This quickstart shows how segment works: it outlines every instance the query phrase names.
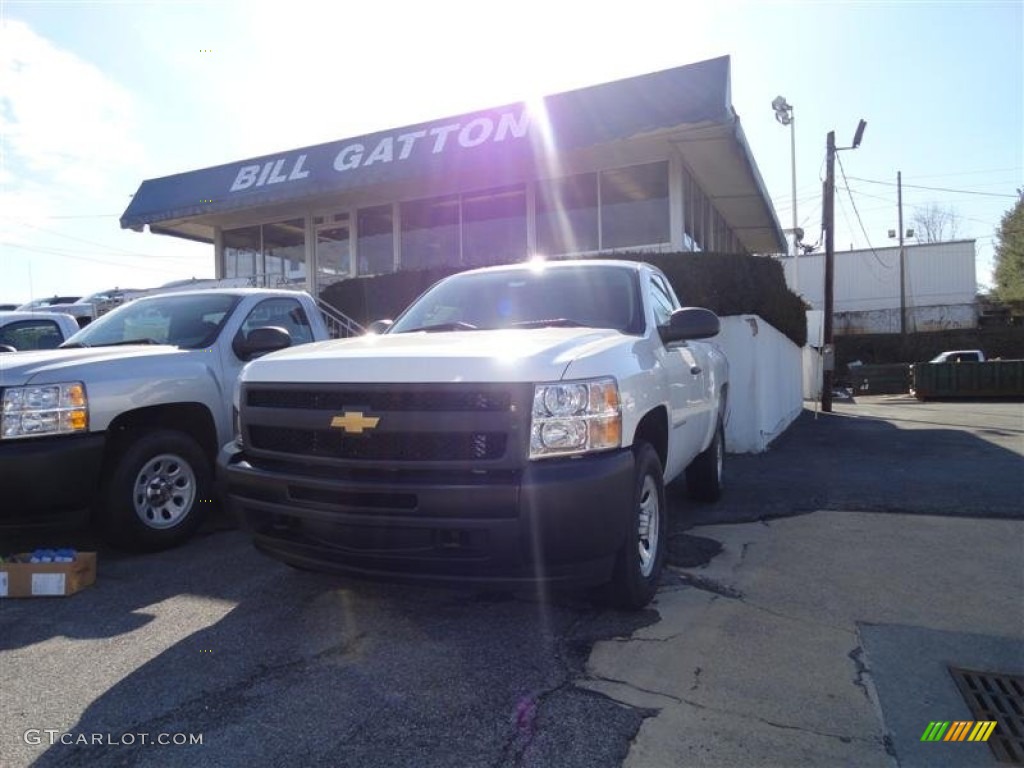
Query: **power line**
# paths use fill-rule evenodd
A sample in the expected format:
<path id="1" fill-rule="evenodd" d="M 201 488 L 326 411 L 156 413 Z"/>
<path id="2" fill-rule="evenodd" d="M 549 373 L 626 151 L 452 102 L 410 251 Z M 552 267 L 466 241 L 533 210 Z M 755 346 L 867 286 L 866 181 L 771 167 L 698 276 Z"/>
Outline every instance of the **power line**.
<path id="1" fill-rule="evenodd" d="M 981 196 L 1018 199 L 1018 195 L 1012 194 L 985 192 L 974 190 L 968 190 L 908 184 L 905 183 L 901 186 L 908 188 L 947 192 L 959 194 L 968 194 Z M 848 177 L 851 179 L 863 182 L 883 185 L 888 186 L 897 186 L 894 182 L 879 180 L 868 179 L 857 177 Z"/>
<path id="2" fill-rule="evenodd" d="M 42 227 L 35 226 L 23 220 L 14 220 L 21 225 L 42 232 L 67 239 L 99 247 L 107 251 L 115 251 L 126 255 L 151 259 L 174 259 L 190 261 L 198 257 L 180 256 L 156 256 L 128 250 L 86 239 L 69 235 Z"/>
<path id="3" fill-rule="evenodd" d="M 977 175 L 992 173 L 997 173 L 1021 170 L 1021 166 L 1015 166 L 1011 167 L 994 169 L 954 172 L 941 174 L 931 174 L 914 176 L 914 178 L 936 178 L 956 176 Z"/>
<path id="4" fill-rule="evenodd" d="M 91 214 L 69 215 L 58 215 L 34 216 L 31 218 L 42 219 L 87 219 L 110 218 L 118 218 L 121 214 Z M 24 221 L 24 219 L 17 219 L 16 217 L 0 216 L 0 218 L 9 218 L 18 221 Z"/>
<path id="5" fill-rule="evenodd" d="M 64 251 L 57 249 L 26 245 L 17 243 L 5 242 L 3 246 L 29 251 L 44 253 L 74 260 L 86 261 L 124 268 L 129 266 L 121 262 L 116 262 L 88 257 Z M 179 270 L 165 268 L 136 265 L 131 265 L 131 269 L 169 274 L 176 274 Z"/>
<path id="6" fill-rule="evenodd" d="M 874 257 L 881 265 L 887 269 L 891 269 L 892 267 L 884 263 L 879 257 L 873 246 L 867 233 L 854 199 L 849 187 L 849 183 L 842 163 L 840 154 L 836 151 L 836 155 L 842 176 L 846 186 L 846 190 L 866 241 Z"/>

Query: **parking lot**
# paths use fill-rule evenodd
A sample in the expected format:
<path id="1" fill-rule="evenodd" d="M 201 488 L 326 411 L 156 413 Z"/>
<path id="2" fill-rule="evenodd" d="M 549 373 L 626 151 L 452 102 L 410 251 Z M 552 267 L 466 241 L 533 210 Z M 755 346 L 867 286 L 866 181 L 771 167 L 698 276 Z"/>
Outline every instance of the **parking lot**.
<path id="1" fill-rule="evenodd" d="M 98 583 L 74 597 L 0 602 L 0 765 L 265 765 L 439 766 L 884 765 L 998 765 L 985 744 L 920 744 L 928 720 L 972 719 L 943 674 L 948 662 L 1024 675 L 1024 406 L 1021 402 L 919 403 L 907 397 L 876 397 L 840 404 L 828 416 L 807 410 L 767 454 L 728 457 L 728 487 L 721 502 L 697 508 L 673 488 L 670 567 L 653 608 L 634 615 L 607 610 L 591 592 L 492 592 L 356 582 L 294 570 L 258 555 L 243 535 L 219 520 L 183 548 L 153 555 L 129 556 L 101 548 Z M 88 532 L 55 540 L 52 534 L 33 532 L 12 537 L 5 546 L 92 545 Z"/>

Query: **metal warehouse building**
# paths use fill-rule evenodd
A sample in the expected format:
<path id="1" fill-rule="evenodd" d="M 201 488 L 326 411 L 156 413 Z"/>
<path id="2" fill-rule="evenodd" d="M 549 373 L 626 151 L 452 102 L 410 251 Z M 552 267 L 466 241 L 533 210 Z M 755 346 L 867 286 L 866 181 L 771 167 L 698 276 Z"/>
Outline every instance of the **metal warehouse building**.
<path id="1" fill-rule="evenodd" d="M 247 277 L 255 284 L 300 286 L 318 295 L 327 285 L 346 278 L 438 265 L 474 265 L 518 261 L 532 254 L 557 255 L 629 250 L 699 250 L 762 253 L 785 253 L 786 241 L 730 99 L 730 60 L 722 58 L 550 96 L 530 103 L 513 104 L 143 182 L 121 219 L 121 227 L 213 243 L 217 277 Z"/>
<path id="2" fill-rule="evenodd" d="M 837 335 L 876 333 L 900 333 L 900 307 L 906 307 L 906 330 L 911 333 L 977 327 L 975 240 L 959 240 L 946 242 L 910 245 L 904 246 L 904 275 L 901 305 L 900 249 L 893 247 L 835 252 L 834 307 L 834 328 Z M 799 290 L 816 311 L 823 308 L 824 254 L 799 257 Z M 783 260 L 787 283 L 795 290 L 795 265 L 793 257 Z"/>

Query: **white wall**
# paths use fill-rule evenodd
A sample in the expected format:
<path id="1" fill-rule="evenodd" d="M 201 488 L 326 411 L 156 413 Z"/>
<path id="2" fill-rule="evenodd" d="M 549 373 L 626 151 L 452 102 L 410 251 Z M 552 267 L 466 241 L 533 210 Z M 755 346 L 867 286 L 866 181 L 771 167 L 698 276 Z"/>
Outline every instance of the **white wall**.
<path id="1" fill-rule="evenodd" d="M 973 304 L 976 295 L 975 240 L 905 246 L 906 281 L 905 293 L 907 308 Z M 834 308 L 835 313 L 896 309 L 900 307 L 899 248 L 886 247 L 869 250 L 835 251 Z M 823 307 L 824 254 L 820 253 L 796 258 L 788 257 L 782 260 L 788 286 L 801 295 L 817 310 Z M 799 286 L 795 285 L 799 271 Z"/>
<path id="2" fill-rule="evenodd" d="M 801 348 L 757 315 L 721 317 L 721 332 L 715 339 L 728 357 L 730 368 L 729 409 L 726 425 L 726 446 L 730 453 L 754 453 L 764 451 L 772 440 L 782 433 L 801 412 L 803 405 L 803 369 Z"/>

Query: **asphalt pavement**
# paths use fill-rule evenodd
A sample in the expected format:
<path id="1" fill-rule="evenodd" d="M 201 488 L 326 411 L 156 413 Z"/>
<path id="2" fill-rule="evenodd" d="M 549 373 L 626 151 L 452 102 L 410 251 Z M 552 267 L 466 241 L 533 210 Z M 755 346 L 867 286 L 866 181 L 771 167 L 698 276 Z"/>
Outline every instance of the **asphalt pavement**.
<path id="1" fill-rule="evenodd" d="M 810 409 L 763 455 L 729 457 L 727 493 L 715 505 L 695 506 L 672 491 L 671 567 L 652 609 L 632 615 L 606 610 L 591 592 L 491 592 L 364 583 L 296 571 L 256 554 L 243 535 L 215 522 L 184 548 L 148 556 L 124 555 L 101 547 L 97 585 L 69 598 L 0 601 L 0 765 L 264 765 L 399 766 L 923 765 L 964 758 L 991 760 L 984 744 L 935 744 L 919 763 L 921 719 L 963 719 L 941 670 L 947 657 L 1012 672 L 1024 645 L 1024 510 L 1024 405 L 1017 403 L 918 403 L 907 398 L 866 398 L 817 416 Z M 2 549 L 40 544 L 94 544 L 88 533 L 29 533 L 4 539 Z M 198 738 L 202 744 L 145 744 Z"/>

